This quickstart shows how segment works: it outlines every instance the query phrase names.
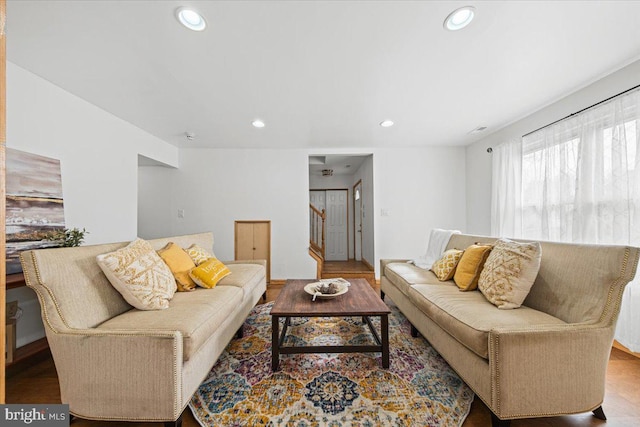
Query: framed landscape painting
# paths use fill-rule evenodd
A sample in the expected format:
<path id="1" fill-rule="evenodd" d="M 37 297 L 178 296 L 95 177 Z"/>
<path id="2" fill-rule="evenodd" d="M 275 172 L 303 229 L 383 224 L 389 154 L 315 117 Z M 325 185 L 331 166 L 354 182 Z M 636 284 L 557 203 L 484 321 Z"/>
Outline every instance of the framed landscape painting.
<path id="1" fill-rule="evenodd" d="M 55 159 L 7 148 L 6 153 L 6 271 L 8 275 L 22 271 L 19 259 L 19 253 L 24 250 L 57 246 L 59 244 L 46 238 L 54 231 L 64 229 L 64 210 L 62 190 L 60 161 Z"/>

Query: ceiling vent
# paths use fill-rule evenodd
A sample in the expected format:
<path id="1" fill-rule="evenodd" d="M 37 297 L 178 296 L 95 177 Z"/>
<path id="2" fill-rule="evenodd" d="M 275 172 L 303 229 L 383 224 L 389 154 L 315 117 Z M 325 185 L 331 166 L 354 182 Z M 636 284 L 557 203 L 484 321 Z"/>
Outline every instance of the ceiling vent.
<path id="1" fill-rule="evenodd" d="M 333 174 L 333 169 L 324 169 L 321 171 L 322 175 L 323 176 L 332 176 Z"/>
<path id="2" fill-rule="evenodd" d="M 483 132 L 488 128 L 485 126 L 479 126 L 468 132 L 468 134 L 475 134 Z"/>

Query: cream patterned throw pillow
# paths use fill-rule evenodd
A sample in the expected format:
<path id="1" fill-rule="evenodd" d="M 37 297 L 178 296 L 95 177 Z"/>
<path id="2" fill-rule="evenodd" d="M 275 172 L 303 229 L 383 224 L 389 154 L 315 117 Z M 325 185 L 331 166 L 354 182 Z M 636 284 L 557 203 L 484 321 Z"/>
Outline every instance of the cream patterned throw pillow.
<path id="1" fill-rule="evenodd" d="M 196 244 L 192 244 L 186 251 L 193 261 L 197 267 L 198 266 L 206 261 L 211 258 L 215 258 L 215 254 L 212 253 L 201 247 Z"/>
<path id="2" fill-rule="evenodd" d="M 114 252 L 98 255 L 96 258 L 99 265 L 111 283 L 122 295 L 128 303 L 140 310 L 154 310 L 165 309 L 169 307 L 169 301 L 173 296 L 177 288 L 175 279 L 171 271 L 149 243 L 141 239 L 137 239 L 125 247 Z"/>
<path id="3" fill-rule="evenodd" d="M 480 275 L 478 287 L 487 300 L 501 309 L 511 309 L 520 307 L 527 296 L 535 280 L 539 270 L 541 258 L 541 247 L 538 242 L 520 243 L 501 238 L 496 243 L 488 258 Z"/>
<path id="4" fill-rule="evenodd" d="M 464 251 L 456 249 L 452 249 L 445 251 L 440 259 L 434 263 L 431 269 L 440 281 L 444 281 L 451 280 L 454 275 L 456 267 Z"/>

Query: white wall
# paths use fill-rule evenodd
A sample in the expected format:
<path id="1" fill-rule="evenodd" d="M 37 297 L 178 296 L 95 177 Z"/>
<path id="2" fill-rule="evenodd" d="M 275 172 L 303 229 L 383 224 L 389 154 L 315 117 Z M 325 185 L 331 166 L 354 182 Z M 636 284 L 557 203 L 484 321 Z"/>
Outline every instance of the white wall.
<path id="1" fill-rule="evenodd" d="M 142 238 L 147 239 L 159 238 L 174 235 L 172 232 L 172 224 L 173 220 L 177 215 L 177 209 L 174 208 L 172 190 L 173 192 L 172 180 L 175 169 L 161 166 L 139 166 L 138 171 L 138 203 L 137 226 L 137 235 Z"/>
<path id="2" fill-rule="evenodd" d="M 66 227 L 85 227 L 89 232 L 85 239 L 87 244 L 128 240 L 135 238 L 137 231 L 137 192 L 138 154 L 172 165 L 178 165 L 178 152 L 176 148 L 25 70 L 8 61 L 7 66 L 7 147 L 59 159 L 61 165 Z M 17 325 L 18 347 L 44 336 L 40 317 L 39 306 L 34 294 L 29 288 L 7 291 L 7 301 L 18 300 L 24 312 Z"/>
<path id="3" fill-rule="evenodd" d="M 137 233 L 137 194 L 138 154 L 175 166 L 178 166 L 178 149 L 159 139 L 13 64 L 7 63 L 7 147 L 59 159 L 61 163 L 65 218 L 68 227 L 84 227 L 90 232 L 86 237 L 86 244 L 127 240 L 135 237 Z"/>
<path id="4" fill-rule="evenodd" d="M 490 235 L 491 231 L 491 155 L 486 152 L 487 147 L 495 146 L 514 138 L 519 138 L 523 135 L 617 94 L 638 85 L 640 73 L 640 60 L 591 84 L 490 135 L 483 139 L 467 147 L 466 152 L 467 163 L 466 167 L 467 171 L 466 185 L 467 191 L 466 207 L 467 211 L 467 231 L 471 233 Z"/>
<path id="5" fill-rule="evenodd" d="M 414 259 L 426 253 L 429 234 L 432 228 L 457 229 L 466 231 L 465 147 L 428 147 L 417 149 L 379 149 L 374 152 L 373 159 L 375 232 L 375 264 L 377 275 L 379 275 L 379 260 L 386 258 L 405 258 Z M 389 216 L 380 215 L 384 209 Z"/>
<path id="6" fill-rule="evenodd" d="M 158 231 L 148 230 L 157 234 L 174 235 L 205 231 L 213 231 L 216 255 L 223 260 L 234 259 L 234 220 L 271 220 L 271 278 L 276 279 L 315 277 L 315 263 L 308 253 L 309 241 L 308 218 L 309 203 L 308 152 L 301 150 L 182 149 L 180 155 L 180 167 L 176 170 L 157 168 L 145 172 L 160 180 L 170 177 L 171 183 L 172 211 L 171 222 Z M 185 209 L 185 219 L 177 218 L 177 209 Z"/>

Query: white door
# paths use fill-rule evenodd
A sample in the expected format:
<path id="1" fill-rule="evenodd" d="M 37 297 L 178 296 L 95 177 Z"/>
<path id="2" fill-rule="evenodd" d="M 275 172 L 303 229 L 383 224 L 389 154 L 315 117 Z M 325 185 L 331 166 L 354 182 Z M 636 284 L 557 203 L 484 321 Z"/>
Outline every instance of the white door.
<path id="1" fill-rule="evenodd" d="M 348 261 L 348 239 L 347 204 L 348 190 L 327 190 L 325 202 L 326 206 L 326 250 L 325 259 L 328 261 Z"/>
<path id="2" fill-rule="evenodd" d="M 354 198 L 354 252 L 355 260 L 360 261 L 362 258 L 362 189 L 362 183 L 360 180 L 354 187 L 354 192 L 353 190 Z"/>
<path id="3" fill-rule="evenodd" d="M 311 190 L 310 193 L 310 202 L 314 207 L 320 211 L 321 211 L 326 208 L 325 207 L 325 190 Z"/>

